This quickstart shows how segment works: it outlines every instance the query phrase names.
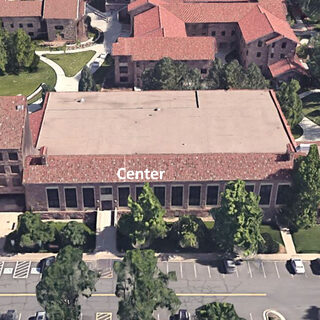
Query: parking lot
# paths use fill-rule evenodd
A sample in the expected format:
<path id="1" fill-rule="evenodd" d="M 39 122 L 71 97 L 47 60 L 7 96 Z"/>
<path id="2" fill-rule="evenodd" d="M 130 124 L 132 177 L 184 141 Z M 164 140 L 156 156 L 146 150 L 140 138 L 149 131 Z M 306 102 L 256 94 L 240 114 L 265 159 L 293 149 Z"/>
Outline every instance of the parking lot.
<path id="1" fill-rule="evenodd" d="M 185 262 L 163 261 L 158 263 L 159 268 L 165 273 L 175 270 L 177 277 L 177 282 L 170 282 L 170 287 L 174 289 L 182 303 L 181 307 L 188 309 L 192 314 L 197 307 L 206 303 L 217 301 L 226 301 L 234 304 L 239 315 L 248 320 L 262 319 L 262 313 L 265 309 L 274 308 L 280 311 L 290 320 L 312 319 L 320 303 L 318 298 L 319 294 L 320 275 L 315 274 L 310 267 L 310 262 L 303 262 L 307 273 L 296 276 L 284 261 L 263 261 L 253 260 L 244 262 L 236 266 L 236 271 L 231 274 L 226 274 L 221 262 Z M 0 264 L 0 312 L 5 311 L 10 308 L 18 310 L 22 315 L 21 319 L 31 319 L 35 312 L 41 310 L 36 300 L 35 294 L 35 288 L 41 277 L 40 271 L 36 262 L 25 261 L 16 263 L 3 261 Z M 117 298 L 113 296 L 116 284 L 116 276 L 113 270 L 114 260 L 101 259 L 103 260 L 86 262 L 91 269 L 98 270 L 102 275 L 96 286 L 97 291 L 94 296 L 88 299 L 81 298 L 83 320 L 95 319 L 102 320 L 106 319 L 110 320 L 115 319 L 118 306 Z M 168 312 L 161 310 L 154 312 L 157 320 L 167 320 L 169 316 Z"/>

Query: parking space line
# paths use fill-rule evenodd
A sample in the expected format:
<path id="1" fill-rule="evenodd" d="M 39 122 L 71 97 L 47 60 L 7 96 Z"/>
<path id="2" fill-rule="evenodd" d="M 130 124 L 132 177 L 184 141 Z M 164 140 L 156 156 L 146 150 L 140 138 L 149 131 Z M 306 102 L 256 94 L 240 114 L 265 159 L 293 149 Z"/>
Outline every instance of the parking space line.
<path id="1" fill-rule="evenodd" d="M 274 264 L 276 271 L 278 279 L 280 279 L 280 275 L 278 269 L 277 264 L 275 261 Z"/>
<path id="2" fill-rule="evenodd" d="M 249 261 L 247 261 L 248 271 L 250 275 L 251 279 L 252 277 L 252 273 Z"/>
<path id="3" fill-rule="evenodd" d="M 4 267 L 4 262 L 2 261 L 0 261 L 0 275 L 1 277 Z"/>
<path id="4" fill-rule="evenodd" d="M 169 265 L 167 260 L 166 265 L 167 275 L 169 272 Z"/>
<path id="5" fill-rule="evenodd" d="M 182 266 L 182 262 L 180 262 L 180 270 L 181 278 L 183 278 L 183 273 Z"/>
<path id="6" fill-rule="evenodd" d="M 160 320 L 160 316 L 158 312 L 157 317 L 157 319 Z"/>
<path id="7" fill-rule="evenodd" d="M 237 278 L 239 278 L 238 268 L 236 267 L 235 269 Z"/>
<path id="8" fill-rule="evenodd" d="M 96 315 L 95 319 L 98 320 L 112 320 L 112 313 L 108 312 L 97 312 Z"/>
<path id="9" fill-rule="evenodd" d="M 266 277 L 266 275 L 263 262 L 261 260 L 261 265 L 264 277 L 265 279 Z"/>
<path id="10" fill-rule="evenodd" d="M 207 266 L 209 278 L 211 278 L 211 273 L 210 268 L 211 267 Z"/>
<path id="11" fill-rule="evenodd" d="M 254 320 L 253 319 L 252 313 L 249 313 L 250 319 L 250 320 Z"/>
<path id="12" fill-rule="evenodd" d="M 193 263 L 194 267 L 194 272 L 195 278 L 197 278 L 197 274 L 196 265 L 197 264 Z"/>

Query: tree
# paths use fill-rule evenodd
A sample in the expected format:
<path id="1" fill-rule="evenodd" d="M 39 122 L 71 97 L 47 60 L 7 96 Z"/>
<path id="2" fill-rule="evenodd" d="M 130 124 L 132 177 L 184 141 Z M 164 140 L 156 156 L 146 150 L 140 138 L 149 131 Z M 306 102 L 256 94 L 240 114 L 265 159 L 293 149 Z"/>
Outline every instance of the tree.
<path id="1" fill-rule="evenodd" d="M 167 230 L 165 222 L 163 218 L 165 211 L 162 207 L 158 199 L 154 194 L 152 189 L 146 182 L 136 202 L 129 195 L 128 205 L 131 210 L 131 214 L 123 215 L 118 224 L 119 232 L 130 237 L 133 246 L 137 248 L 143 247 L 147 247 L 157 238 L 165 238 Z"/>
<path id="2" fill-rule="evenodd" d="M 307 16 L 314 20 L 320 20 L 320 5 L 319 0 L 298 0 L 299 5 L 300 4 L 303 11 Z"/>
<path id="3" fill-rule="evenodd" d="M 251 89 L 264 89 L 268 87 L 269 85 L 269 81 L 265 79 L 265 78 L 262 73 L 260 68 L 254 63 L 251 63 L 248 68 L 246 72 L 247 77 L 246 84 L 246 88 Z"/>
<path id="4" fill-rule="evenodd" d="M 90 270 L 82 259 L 82 252 L 80 249 L 69 246 L 65 246 L 59 253 L 55 262 L 50 266 L 44 270 L 42 277 L 36 288 L 36 293 L 37 299 L 40 304 L 45 310 L 49 319 L 52 320 L 78 320 L 80 315 L 80 306 L 78 302 L 79 296 L 80 294 L 86 297 L 90 297 L 92 292 L 95 290 L 95 284 L 98 278 L 98 276 L 96 272 Z"/>
<path id="5" fill-rule="evenodd" d="M 289 226 L 294 232 L 302 228 L 308 228 L 316 224 L 318 207 L 320 202 L 320 160 L 317 145 L 311 145 L 307 156 L 300 156 L 295 162 L 293 172 L 293 183 L 291 193 L 292 196 L 288 199 L 288 206 L 283 210 L 283 214 L 285 217 Z"/>
<path id="6" fill-rule="evenodd" d="M 234 308 L 234 305 L 229 303 L 224 302 L 222 303 L 218 302 L 214 302 L 202 306 L 197 309 L 196 310 L 196 319 L 199 320 L 245 320 L 244 318 L 240 318 L 237 314 Z"/>
<path id="7" fill-rule="evenodd" d="M 241 65 L 239 64 L 238 60 L 234 60 L 230 62 L 230 63 L 226 65 L 225 69 L 225 73 L 227 85 L 227 88 L 234 88 L 241 89 L 246 87 L 247 81 L 247 77 L 245 72 Z"/>
<path id="8" fill-rule="evenodd" d="M 81 76 L 79 82 L 79 91 L 97 91 L 97 88 L 91 72 L 90 73 L 90 69 L 86 66 L 84 66 L 81 72 Z"/>
<path id="9" fill-rule="evenodd" d="M 320 78 L 320 35 L 318 34 L 310 39 L 310 47 L 314 47 L 309 49 L 310 58 L 308 62 L 308 66 L 312 76 L 314 77 L 319 84 Z"/>
<path id="10" fill-rule="evenodd" d="M 252 192 L 248 193 L 245 189 L 245 182 L 241 180 L 232 181 L 227 184 L 226 189 L 222 196 L 221 207 L 217 209 L 212 209 L 211 212 L 215 221 L 213 230 L 216 243 L 220 249 L 229 252 L 241 250 L 245 256 L 256 253 L 258 249 L 259 242 L 264 242 L 260 231 L 260 227 L 262 220 L 262 211 L 259 205 L 259 197 Z"/>
<path id="11" fill-rule="evenodd" d="M 8 34 L 1 26 L 0 28 L 0 73 L 5 73 L 8 60 L 7 51 L 7 44 Z"/>
<path id="12" fill-rule="evenodd" d="M 127 251 L 123 260 L 114 263 L 114 269 L 117 275 L 116 296 L 120 299 L 119 303 L 118 316 L 120 320 L 134 320 L 138 319 L 149 320 L 153 320 L 153 311 L 159 308 L 168 308 L 173 313 L 179 308 L 180 302 L 173 290 L 168 288 L 168 281 L 176 279 L 175 272 L 171 272 L 167 275 L 161 272 L 157 266 L 157 258 L 152 250 L 136 250 Z"/>
<path id="13" fill-rule="evenodd" d="M 68 223 L 67 223 L 63 229 L 62 228 L 61 234 L 62 242 L 65 244 L 63 245 L 81 246 L 85 244 L 86 240 L 86 235 L 88 232 L 86 228 L 85 224 L 76 222 L 77 221 L 72 221 Z"/>
<path id="14" fill-rule="evenodd" d="M 288 83 L 283 82 L 280 87 L 280 88 L 277 92 L 277 97 L 282 110 L 291 128 L 293 128 L 301 121 L 303 117 L 302 108 L 302 102 L 297 92 L 299 91 L 300 85 L 298 81 L 293 79 Z"/>
<path id="15" fill-rule="evenodd" d="M 42 86 L 42 98 L 43 102 L 45 98 L 47 92 L 55 92 L 55 88 L 53 86 L 49 85 L 48 85 L 45 83 L 43 83 Z"/>
<path id="16" fill-rule="evenodd" d="M 143 87 L 144 90 L 183 90 L 198 89 L 200 88 L 201 76 L 199 69 L 189 69 L 187 65 L 183 62 L 175 61 L 170 58 L 165 57 L 160 60 L 155 64 L 154 68 L 150 68 L 145 70 L 142 75 Z"/>
<path id="17" fill-rule="evenodd" d="M 29 68 L 30 73 L 31 72 L 34 72 L 38 70 L 38 66 L 40 61 L 40 57 L 38 55 L 34 54 L 32 62 Z"/>
<path id="18" fill-rule="evenodd" d="M 195 216 L 190 215 L 186 216 L 179 217 L 178 221 L 174 223 L 172 230 L 173 233 L 176 237 L 180 247 L 183 248 L 199 248 L 200 242 L 204 239 L 205 235 L 205 226 L 202 220 Z"/>
<path id="19" fill-rule="evenodd" d="M 221 59 L 217 58 L 212 62 L 212 65 L 209 71 L 208 80 L 207 78 L 208 83 L 208 87 L 211 89 L 226 89 L 227 87 L 227 82 L 225 72 L 225 67 Z"/>

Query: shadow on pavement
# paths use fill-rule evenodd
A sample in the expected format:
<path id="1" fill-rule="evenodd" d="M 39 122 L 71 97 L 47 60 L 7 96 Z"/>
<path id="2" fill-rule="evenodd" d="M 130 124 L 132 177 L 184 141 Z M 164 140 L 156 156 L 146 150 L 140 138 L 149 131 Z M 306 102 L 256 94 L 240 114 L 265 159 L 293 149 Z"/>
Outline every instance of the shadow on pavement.
<path id="1" fill-rule="evenodd" d="M 308 310 L 307 308 L 306 314 L 303 318 L 303 319 L 308 320 L 318 320 L 320 319 L 319 315 L 320 317 L 320 308 L 319 308 L 315 306 L 311 306 Z"/>

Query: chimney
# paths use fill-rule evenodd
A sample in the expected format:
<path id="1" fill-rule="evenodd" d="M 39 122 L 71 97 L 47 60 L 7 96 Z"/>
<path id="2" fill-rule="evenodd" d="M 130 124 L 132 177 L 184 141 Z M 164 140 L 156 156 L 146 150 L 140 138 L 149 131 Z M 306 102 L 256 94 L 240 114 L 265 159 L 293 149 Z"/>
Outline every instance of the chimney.
<path id="1" fill-rule="evenodd" d="M 287 153 L 286 151 L 288 161 L 292 161 L 294 159 L 294 155 L 295 151 L 292 145 L 291 144 L 287 144 Z"/>
<path id="2" fill-rule="evenodd" d="M 47 165 L 47 148 L 46 146 L 42 146 L 40 149 L 40 153 L 41 165 Z"/>

